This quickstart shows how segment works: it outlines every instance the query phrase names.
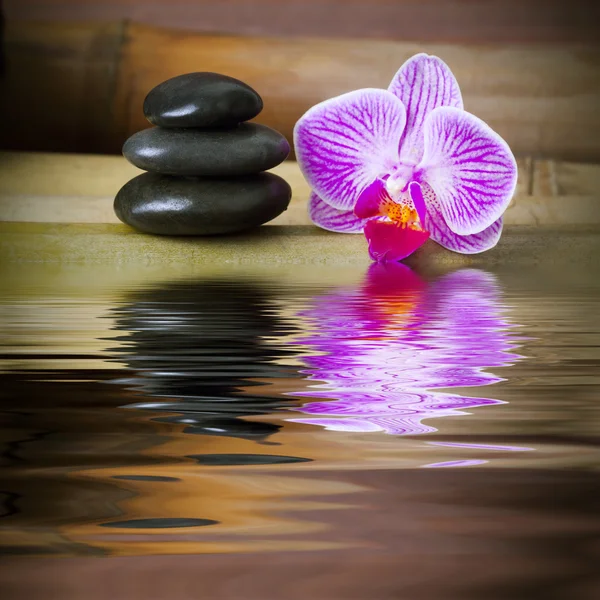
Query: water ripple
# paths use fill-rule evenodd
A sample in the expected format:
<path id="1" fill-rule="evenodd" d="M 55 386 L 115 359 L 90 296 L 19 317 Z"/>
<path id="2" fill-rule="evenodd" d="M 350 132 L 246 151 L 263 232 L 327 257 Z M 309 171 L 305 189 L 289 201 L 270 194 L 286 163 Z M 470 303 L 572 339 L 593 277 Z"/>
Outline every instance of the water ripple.
<path id="1" fill-rule="evenodd" d="M 522 357 L 514 352 L 518 341 L 506 316 L 507 308 L 501 303 L 499 287 L 493 275 L 474 269 L 461 270 L 427 283 L 402 264 L 373 265 L 360 288 L 336 290 L 315 299 L 311 308 L 302 315 L 315 329 L 299 341 L 318 352 L 313 356 L 303 358 L 308 368 L 303 372 L 312 381 L 324 383 L 311 385 L 309 390 L 296 392 L 296 396 L 327 399 L 305 404 L 300 409 L 311 418 L 292 418 L 294 422 L 323 426 L 329 430 L 361 432 L 379 431 L 405 435 L 435 432 L 436 427 L 422 422 L 427 419 L 468 414 L 466 409 L 503 403 L 497 399 L 437 391 L 442 389 L 487 386 L 503 380 L 485 369 L 512 365 Z"/>

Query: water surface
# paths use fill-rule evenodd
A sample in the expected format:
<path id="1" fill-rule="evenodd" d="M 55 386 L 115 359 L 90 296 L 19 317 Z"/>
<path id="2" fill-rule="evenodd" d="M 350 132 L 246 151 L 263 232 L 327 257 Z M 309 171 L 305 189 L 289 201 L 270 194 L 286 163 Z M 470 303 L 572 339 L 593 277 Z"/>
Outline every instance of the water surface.
<path id="1" fill-rule="evenodd" d="M 0 490 L 0 588 L 6 598 L 340 598 L 503 598 L 597 598 L 599 458 L 600 283 L 596 273 L 575 269 L 568 272 L 464 269 L 427 275 L 400 265 L 368 269 L 225 270 L 218 274 L 84 266 L 54 267 L 30 265 L 8 272 L 0 297 L 2 432 L 2 474 Z"/>

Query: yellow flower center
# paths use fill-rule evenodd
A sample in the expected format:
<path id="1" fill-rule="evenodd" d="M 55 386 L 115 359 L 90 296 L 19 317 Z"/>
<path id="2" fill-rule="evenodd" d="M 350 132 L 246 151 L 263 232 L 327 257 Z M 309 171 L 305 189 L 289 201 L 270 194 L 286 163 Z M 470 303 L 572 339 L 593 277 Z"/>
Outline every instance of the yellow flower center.
<path id="1" fill-rule="evenodd" d="M 417 212 L 409 195 L 406 193 L 401 196 L 400 202 L 395 202 L 389 195 L 380 205 L 380 214 L 386 217 L 399 226 L 404 228 L 408 228 L 416 230 L 422 230 L 421 224 Z"/>

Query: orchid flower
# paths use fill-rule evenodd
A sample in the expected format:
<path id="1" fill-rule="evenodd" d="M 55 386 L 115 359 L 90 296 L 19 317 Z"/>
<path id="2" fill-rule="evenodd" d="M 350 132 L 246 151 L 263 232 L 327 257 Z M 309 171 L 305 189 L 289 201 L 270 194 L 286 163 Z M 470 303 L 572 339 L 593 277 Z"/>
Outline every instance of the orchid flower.
<path id="1" fill-rule="evenodd" d="M 459 86 L 449 67 L 440 58 L 419 53 L 407 61 L 396 74 L 388 89 L 363 89 L 332 98 L 313 107 L 300 118 L 294 129 L 294 141 L 298 163 L 312 190 L 309 202 L 309 214 L 315 224 L 327 230 L 348 233 L 366 233 L 371 258 L 380 262 L 401 260 L 411 254 L 429 238 L 448 249 L 465 254 L 479 253 L 497 245 L 502 229 L 502 216 L 514 193 L 517 177 L 516 161 L 507 143 L 484 122 L 464 110 Z"/>

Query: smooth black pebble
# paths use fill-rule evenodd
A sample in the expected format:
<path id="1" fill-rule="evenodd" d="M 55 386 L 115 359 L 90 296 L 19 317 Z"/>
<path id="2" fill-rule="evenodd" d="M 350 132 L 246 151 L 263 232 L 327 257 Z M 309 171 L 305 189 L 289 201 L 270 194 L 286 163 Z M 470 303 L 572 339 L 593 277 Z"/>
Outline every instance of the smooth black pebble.
<path id="1" fill-rule="evenodd" d="M 289 144 L 283 135 L 267 126 L 251 123 L 245 123 L 230 129 L 216 130 L 170 129 L 157 127 L 144 130 L 132 135 L 123 145 L 123 154 L 133 164 L 143 170 L 178 176 L 228 177 L 252 174 L 271 169 L 285 160 L 291 150 Z"/>
<path id="2" fill-rule="evenodd" d="M 232 77 L 210 72 L 197 72 L 178 76 L 165 81 L 151 90 L 145 99 L 143 109 L 146 117 L 150 123 L 163 127 L 194 127 L 198 128 L 227 127 L 252 119 L 260 113 L 263 107 L 262 99 L 256 91 L 246 84 Z"/>
<path id="3" fill-rule="evenodd" d="M 291 196 L 291 188 L 285 180 L 271 173 L 264 173 L 228 180 L 192 178 L 179 178 L 148 173 L 136 177 L 124 185 L 115 198 L 114 209 L 118 218 L 125 223 L 143 232 L 162 235 L 214 235 L 238 232 L 256 227 L 273 219 L 287 209 Z"/>

